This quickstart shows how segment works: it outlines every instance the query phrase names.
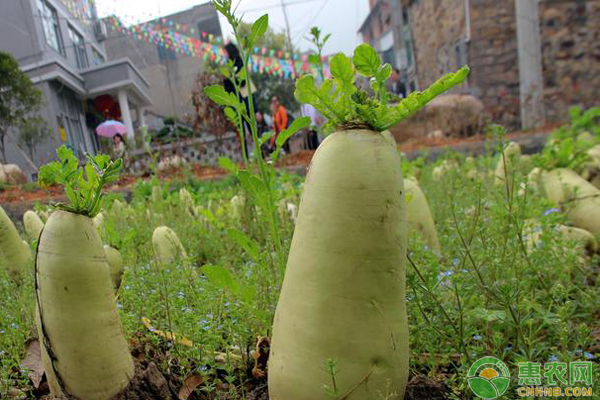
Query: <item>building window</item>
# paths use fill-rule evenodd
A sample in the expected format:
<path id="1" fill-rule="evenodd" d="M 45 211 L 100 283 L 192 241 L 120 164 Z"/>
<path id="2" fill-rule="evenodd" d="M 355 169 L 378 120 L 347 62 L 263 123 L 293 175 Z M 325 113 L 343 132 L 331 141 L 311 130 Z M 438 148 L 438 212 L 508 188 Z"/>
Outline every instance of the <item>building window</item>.
<path id="1" fill-rule="evenodd" d="M 46 42 L 51 48 L 64 55 L 64 48 L 60 28 L 58 16 L 56 10 L 49 5 L 45 0 L 38 0 L 38 8 L 45 36 Z"/>
<path id="2" fill-rule="evenodd" d="M 78 69 L 88 68 L 89 65 L 86 52 L 84 39 L 82 35 L 77 32 L 73 27 L 69 26 L 69 35 L 73 48 Z"/>
<path id="3" fill-rule="evenodd" d="M 105 63 L 105 59 L 103 55 L 98 51 L 94 48 L 92 47 L 93 64 L 96 65 L 100 65 L 104 63 Z"/>

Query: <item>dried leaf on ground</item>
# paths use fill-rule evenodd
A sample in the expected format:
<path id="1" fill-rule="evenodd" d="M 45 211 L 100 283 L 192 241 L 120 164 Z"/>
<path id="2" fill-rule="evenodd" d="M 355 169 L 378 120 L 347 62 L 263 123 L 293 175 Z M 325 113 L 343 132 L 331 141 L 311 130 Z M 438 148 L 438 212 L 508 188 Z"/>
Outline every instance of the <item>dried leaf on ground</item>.
<path id="1" fill-rule="evenodd" d="M 41 351 L 39 341 L 36 339 L 31 339 L 26 342 L 26 354 L 25 358 L 21 361 L 21 368 L 25 368 L 28 369 L 28 376 L 31 380 L 35 388 L 38 389 L 43 377 L 45 372 L 41 358 Z"/>
<path id="2" fill-rule="evenodd" d="M 187 400 L 188 398 L 197 387 L 203 383 L 203 377 L 196 373 L 193 373 L 186 378 L 178 394 L 178 398 L 181 400 Z"/>

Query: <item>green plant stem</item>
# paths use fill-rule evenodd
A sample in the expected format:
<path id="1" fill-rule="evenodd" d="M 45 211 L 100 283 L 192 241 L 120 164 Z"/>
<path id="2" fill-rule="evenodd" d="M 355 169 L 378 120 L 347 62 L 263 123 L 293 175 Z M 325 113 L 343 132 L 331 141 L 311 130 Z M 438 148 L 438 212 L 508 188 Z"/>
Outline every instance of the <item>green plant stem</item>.
<path id="1" fill-rule="evenodd" d="M 251 123 L 250 124 L 251 133 L 255 150 L 255 156 L 263 183 L 267 188 L 267 205 L 269 217 L 268 221 L 270 226 L 271 234 L 275 244 L 279 267 L 282 278 L 285 267 L 285 256 L 281 238 L 277 221 L 277 217 L 272 193 L 270 179 L 266 163 L 263 158 L 260 148 L 255 117 L 255 113 L 252 89 L 249 75 L 248 62 L 251 55 L 240 44 L 240 55 L 244 61 L 243 70 L 243 77 L 248 87 L 248 99 Z M 234 34 L 238 43 L 243 43 L 238 32 L 237 26 L 233 25 Z"/>

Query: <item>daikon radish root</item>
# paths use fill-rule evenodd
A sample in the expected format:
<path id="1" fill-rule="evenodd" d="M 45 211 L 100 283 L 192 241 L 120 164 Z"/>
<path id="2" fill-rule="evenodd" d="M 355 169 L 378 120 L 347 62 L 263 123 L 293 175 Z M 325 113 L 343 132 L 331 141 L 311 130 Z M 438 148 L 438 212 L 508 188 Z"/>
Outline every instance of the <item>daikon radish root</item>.
<path id="1" fill-rule="evenodd" d="M 579 228 L 559 224 L 554 227 L 557 234 L 564 239 L 575 243 L 576 249 L 582 252 L 595 253 L 598 251 L 598 244 L 594 236 L 589 231 Z M 523 237 L 528 251 L 532 251 L 541 244 L 542 229 L 542 225 L 537 221 L 533 219 L 529 219 L 525 221 L 523 228 Z"/>
<path id="2" fill-rule="evenodd" d="M 407 199 L 407 206 L 408 226 L 409 232 L 416 231 L 428 245 L 432 249 L 438 253 L 442 253 L 434 221 L 426 198 L 417 181 L 413 179 L 405 179 L 404 183 Z"/>
<path id="3" fill-rule="evenodd" d="M 31 252 L 28 244 L 23 245 L 23 242 L 14 225 L 2 207 L 0 205 L 0 267 L 6 270 L 11 278 L 16 282 L 20 282 L 22 278 L 22 274 L 26 272 L 29 261 L 31 257 Z"/>
<path id="4" fill-rule="evenodd" d="M 590 253 L 596 253 L 598 250 L 598 244 L 594 236 L 588 231 L 584 229 L 568 226 L 562 225 L 558 225 L 557 230 L 567 239 L 575 242 L 577 247 L 585 250 Z"/>
<path id="5" fill-rule="evenodd" d="M 113 285 L 116 292 L 120 287 L 124 270 L 122 256 L 118 250 L 108 245 L 104 245 L 104 249 L 109 267 L 111 280 Z"/>
<path id="6" fill-rule="evenodd" d="M 278 212 L 281 219 L 284 220 L 289 219 L 295 224 L 297 217 L 297 206 L 286 199 L 281 199 L 278 204 Z"/>
<path id="7" fill-rule="evenodd" d="M 183 246 L 176 233 L 166 226 L 160 226 L 155 229 L 153 233 L 152 240 L 155 256 L 157 260 L 160 264 L 167 264 L 179 259 L 187 259 L 187 254 Z"/>
<path id="8" fill-rule="evenodd" d="M 521 149 L 518 143 L 514 142 L 509 142 L 500 155 L 494 174 L 494 180 L 496 185 L 505 185 L 508 180 L 509 183 L 511 178 L 510 174 L 513 173 L 519 162 L 521 155 Z"/>
<path id="9" fill-rule="evenodd" d="M 328 398 L 321 386 L 330 383 L 330 377 L 321 367 L 328 358 L 335 359 L 341 371 L 335 378 L 342 392 L 352 392 L 346 399 L 353 400 L 376 399 L 377 390 L 383 390 L 389 380 L 392 392 L 404 393 L 408 371 L 408 328 L 405 303 L 405 262 L 407 231 L 406 202 L 399 156 L 394 145 L 385 136 L 390 134 L 366 130 L 350 130 L 332 134 L 320 145 L 312 160 L 300 206 L 283 285 L 275 316 L 269 368 L 269 391 L 271 400 L 319 400 Z"/>
<path id="10" fill-rule="evenodd" d="M 595 187 L 573 171 L 568 169 L 557 169 L 543 173 L 541 179 L 542 185 L 547 197 L 554 203 L 562 208 L 565 212 L 571 224 L 576 227 L 584 229 L 590 232 L 595 236 L 600 235 L 600 190 Z"/>
<path id="11" fill-rule="evenodd" d="M 535 167 L 529 172 L 525 181 L 521 183 L 521 187 L 519 188 L 518 195 L 524 197 L 526 189 L 531 193 L 538 193 L 540 189 L 540 183 L 542 171 L 539 167 Z"/>
<path id="12" fill-rule="evenodd" d="M 244 214 L 245 210 L 245 208 L 246 200 L 244 196 L 240 194 L 241 195 L 235 195 L 231 198 L 230 202 L 232 211 L 232 217 L 237 220 L 240 220 Z"/>
<path id="13" fill-rule="evenodd" d="M 29 210 L 24 213 L 23 218 L 23 222 L 25 231 L 30 241 L 38 240 L 41 232 L 44 226 L 44 223 L 35 211 Z"/>
<path id="14" fill-rule="evenodd" d="M 157 203 L 163 199 L 162 187 L 156 185 L 152 187 L 151 196 L 151 200 L 153 203 Z"/>
<path id="15" fill-rule="evenodd" d="M 93 219 L 93 223 L 96 228 L 99 232 L 101 232 L 103 227 L 104 221 L 105 218 L 103 213 L 101 212 L 100 211 Z"/>
<path id="16" fill-rule="evenodd" d="M 63 185 L 70 203 L 58 205 L 59 210 L 52 213 L 45 225 L 39 239 L 35 264 L 35 282 L 37 306 L 37 325 L 43 363 L 51 393 L 55 397 L 72 397 L 82 400 L 109 400 L 128 385 L 134 373 L 134 364 L 120 322 L 107 259 L 102 242 L 93 220 L 99 213 L 103 198 L 102 187 L 118 179 L 121 161 L 111 162 L 107 155 L 87 156 L 88 162 L 84 168 L 79 166 L 79 161 L 70 150 L 63 146 L 56 151 L 60 161 L 52 162 L 40 168 L 39 181 L 42 186 L 57 184 Z"/>
<path id="17" fill-rule="evenodd" d="M 408 326 L 405 298 L 405 272 L 407 232 L 406 200 L 401 161 L 395 141 L 387 129 L 416 112 L 433 98 L 465 80 L 469 72 L 467 66 L 440 79 L 423 92 L 415 92 L 395 105 L 390 105 L 385 84 L 392 71 L 390 64 L 382 65 L 378 54 L 370 45 L 362 44 L 357 47 L 351 60 L 341 52 L 331 58 L 331 77 L 317 87 L 313 76 L 305 75 L 296 82 L 295 96 L 302 103 L 311 104 L 329 119 L 328 126 L 337 130 L 322 142 L 311 161 L 302 196 L 281 292 L 275 314 L 268 370 L 269 396 L 271 400 L 325 400 L 333 398 L 348 400 L 380 400 L 382 393 L 396 393 L 398 398 L 404 395 L 409 371 Z M 374 97 L 356 87 L 356 72 L 371 80 Z M 322 366 L 336 364 L 337 373 L 328 373 Z"/>
<path id="18" fill-rule="evenodd" d="M 42 210 L 37 212 L 37 213 L 41 220 L 45 223 L 48 219 L 50 215 L 48 211 L 44 209 Z"/>
<path id="19" fill-rule="evenodd" d="M 110 211 L 114 214 L 117 215 L 122 215 L 128 207 L 128 205 L 120 200 L 117 199 L 113 201 Z"/>
<path id="20" fill-rule="evenodd" d="M 42 348 L 43 362 L 52 394 L 58 397 L 62 394 L 69 394 L 83 400 L 107 400 L 127 386 L 133 374 L 134 366 L 120 323 L 110 275 L 109 267 L 100 237 L 90 218 L 62 210 L 53 213 L 46 224 L 39 241 L 36 266 L 38 304 L 41 318 L 38 322 L 38 331 Z"/>
<path id="21" fill-rule="evenodd" d="M 179 192 L 179 199 L 189 212 L 193 212 L 195 205 L 194 201 L 191 195 L 187 189 L 185 188 L 181 188 Z"/>
<path id="22" fill-rule="evenodd" d="M 441 180 L 446 174 L 456 168 L 457 168 L 458 165 L 455 160 L 447 160 L 449 159 L 445 160 L 438 166 L 433 169 L 432 174 L 433 179 L 437 181 Z"/>

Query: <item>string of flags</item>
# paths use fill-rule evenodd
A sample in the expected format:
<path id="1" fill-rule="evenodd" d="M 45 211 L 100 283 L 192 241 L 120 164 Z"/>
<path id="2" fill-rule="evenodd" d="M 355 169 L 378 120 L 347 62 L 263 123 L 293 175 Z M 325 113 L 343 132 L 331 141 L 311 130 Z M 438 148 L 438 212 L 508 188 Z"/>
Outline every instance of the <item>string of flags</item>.
<path id="1" fill-rule="evenodd" d="M 164 18 L 158 18 L 150 22 L 143 23 L 127 26 L 116 16 L 110 16 L 107 23 L 111 29 L 129 36 L 135 39 L 153 43 L 163 48 L 184 56 L 201 58 L 205 61 L 209 61 L 224 65 L 227 61 L 224 45 L 224 40 L 219 36 L 204 32 L 200 32 L 201 40 L 181 33 L 176 29 L 182 27 Z M 316 72 L 316 67 L 308 61 L 308 55 L 304 54 L 291 57 L 289 53 L 261 47 L 254 47 L 250 59 L 250 67 L 253 72 L 277 76 L 287 79 L 293 79 L 302 74 Z M 323 60 L 325 76 L 330 76 L 328 60 L 324 56 Z"/>

